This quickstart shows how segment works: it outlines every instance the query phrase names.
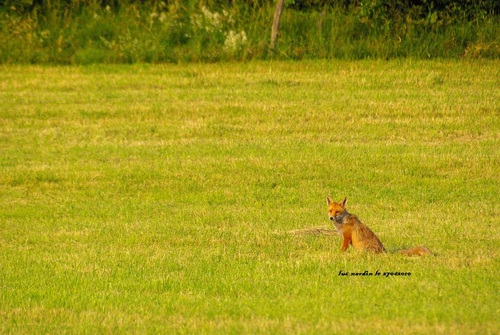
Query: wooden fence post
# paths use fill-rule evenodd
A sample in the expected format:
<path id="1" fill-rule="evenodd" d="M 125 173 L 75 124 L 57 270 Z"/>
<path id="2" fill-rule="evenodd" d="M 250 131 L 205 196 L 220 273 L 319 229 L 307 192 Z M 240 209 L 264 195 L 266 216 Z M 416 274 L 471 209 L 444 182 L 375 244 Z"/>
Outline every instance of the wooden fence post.
<path id="1" fill-rule="evenodd" d="M 276 50 L 276 45 L 280 20 L 284 5 L 284 0 L 278 0 L 275 10 L 274 15 L 272 27 L 271 36 L 270 49 L 272 54 L 274 54 Z"/>

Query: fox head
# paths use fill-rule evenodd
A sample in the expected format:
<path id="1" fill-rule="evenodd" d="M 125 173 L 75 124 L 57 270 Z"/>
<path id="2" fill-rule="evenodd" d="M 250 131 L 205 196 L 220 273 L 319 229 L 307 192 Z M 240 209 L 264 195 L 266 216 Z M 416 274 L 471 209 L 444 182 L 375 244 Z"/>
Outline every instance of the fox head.
<path id="1" fill-rule="evenodd" d="M 325 199 L 327 200 L 328 212 L 328 216 L 331 221 L 335 221 L 339 223 L 341 223 L 343 219 L 348 213 L 346 209 L 347 198 L 343 198 L 345 199 L 343 201 L 338 203 L 333 201 L 329 196 Z"/>

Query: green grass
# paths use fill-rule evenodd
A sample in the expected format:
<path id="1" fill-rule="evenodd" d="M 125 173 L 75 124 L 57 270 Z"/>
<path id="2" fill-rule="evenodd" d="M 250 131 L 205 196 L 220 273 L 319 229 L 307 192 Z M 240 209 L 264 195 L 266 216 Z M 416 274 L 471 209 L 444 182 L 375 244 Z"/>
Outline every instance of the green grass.
<path id="1" fill-rule="evenodd" d="M 260 333 L 459 334 L 493 334 L 499 331 L 498 311 L 500 160 L 500 63 L 496 61 L 410 61 L 258 62 L 243 64 L 217 64 L 62 67 L 2 66 L 0 73 L 0 332 L 22 334 L 51 333 Z M 298 236 L 286 233 L 295 229 L 329 225 L 326 214 L 326 194 L 340 200 L 347 195 L 349 209 L 377 233 L 389 251 L 424 244 L 436 254 L 429 258 L 406 258 L 399 255 L 368 255 L 351 250 L 341 255 L 338 236 Z M 340 277 L 339 272 L 365 271 L 411 271 L 411 276 Z"/>

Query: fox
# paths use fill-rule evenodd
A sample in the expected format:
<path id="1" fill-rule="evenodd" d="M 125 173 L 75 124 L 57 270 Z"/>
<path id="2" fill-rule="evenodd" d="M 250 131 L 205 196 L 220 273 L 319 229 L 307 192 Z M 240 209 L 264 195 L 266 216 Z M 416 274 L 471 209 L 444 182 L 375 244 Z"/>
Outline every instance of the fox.
<path id="1" fill-rule="evenodd" d="M 335 202 L 327 195 L 328 217 L 332 221 L 337 232 L 343 239 L 343 243 L 340 250 L 344 253 L 351 244 L 356 250 L 367 251 L 375 253 L 385 253 L 387 252 L 380 240 L 371 229 L 360 221 L 357 216 L 349 213 L 346 208 L 347 198 L 346 198 L 341 202 Z M 420 256 L 433 255 L 428 248 L 424 246 L 419 246 L 413 248 L 397 251 L 397 253 L 404 254 L 408 256 Z"/>

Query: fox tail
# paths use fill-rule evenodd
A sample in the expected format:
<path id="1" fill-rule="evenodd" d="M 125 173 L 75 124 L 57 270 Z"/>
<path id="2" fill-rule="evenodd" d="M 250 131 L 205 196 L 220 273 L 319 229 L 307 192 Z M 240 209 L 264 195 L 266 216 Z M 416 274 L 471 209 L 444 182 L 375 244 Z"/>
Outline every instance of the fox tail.
<path id="1" fill-rule="evenodd" d="M 428 256 L 432 255 L 432 254 L 428 248 L 424 246 L 419 246 L 417 247 L 411 248 L 397 251 L 396 253 L 404 254 L 408 256 Z"/>

